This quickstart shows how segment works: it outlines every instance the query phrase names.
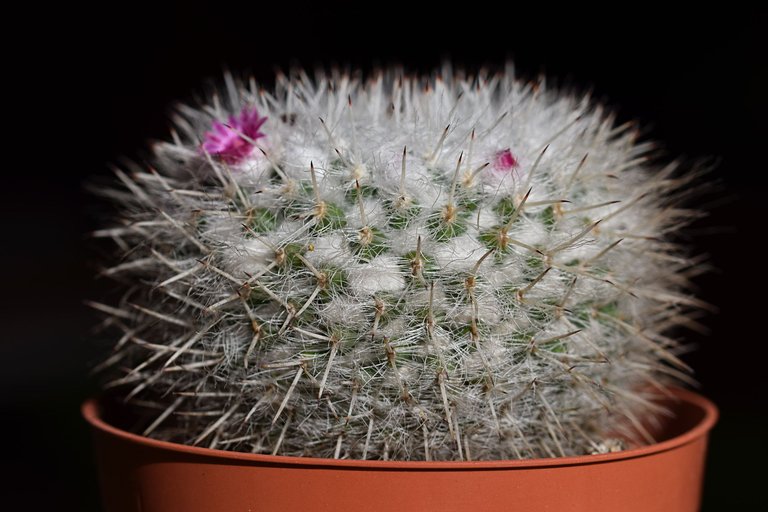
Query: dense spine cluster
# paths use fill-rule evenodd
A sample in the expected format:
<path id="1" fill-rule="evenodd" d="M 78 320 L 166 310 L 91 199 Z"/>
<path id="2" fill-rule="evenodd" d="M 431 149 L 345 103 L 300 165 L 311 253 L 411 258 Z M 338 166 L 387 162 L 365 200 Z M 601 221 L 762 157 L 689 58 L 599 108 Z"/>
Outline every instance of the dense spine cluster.
<path id="1" fill-rule="evenodd" d="M 364 82 L 348 75 L 278 77 L 274 93 L 226 77 L 224 87 L 202 108 L 179 107 L 171 140 L 157 145 L 151 168 L 118 172 L 119 186 L 101 191 L 119 204 L 120 222 L 96 234 L 114 239 L 123 259 L 104 272 L 129 284 L 117 305 L 95 304 L 121 333 L 116 348 L 102 364 L 129 402 L 153 412 L 142 433 L 164 439 L 223 449 L 298 456 L 407 460 L 470 460 L 565 456 L 602 450 L 631 426 L 637 441 L 643 442 L 642 418 L 654 409 L 649 398 L 670 378 L 686 378 L 675 341 L 664 335 L 670 327 L 687 322 L 686 309 L 697 304 L 684 291 L 691 266 L 669 235 L 693 216 L 677 205 L 690 178 L 677 176 L 675 164 L 660 168 L 647 162 L 651 144 L 638 142 L 633 126 L 616 126 L 612 117 L 589 100 L 513 79 L 512 72 L 466 77 L 447 71 L 432 77 L 410 78 L 391 70 Z"/>

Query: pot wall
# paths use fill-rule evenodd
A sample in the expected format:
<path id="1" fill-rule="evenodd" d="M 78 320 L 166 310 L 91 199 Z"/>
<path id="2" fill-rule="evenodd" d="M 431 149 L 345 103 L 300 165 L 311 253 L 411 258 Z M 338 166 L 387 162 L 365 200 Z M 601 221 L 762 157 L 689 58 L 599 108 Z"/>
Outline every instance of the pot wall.
<path id="1" fill-rule="evenodd" d="M 258 455 L 204 449 L 155 441 L 115 429 L 100 420 L 97 402 L 86 402 L 82 411 L 92 426 L 106 512 L 135 512 L 288 511 L 297 510 L 330 511 L 357 510 L 374 511 L 530 511 L 693 512 L 699 509 L 708 431 L 716 420 L 717 410 L 708 400 L 687 391 L 675 391 L 681 400 L 672 405 L 677 417 L 665 427 L 667 440 L 652 446 L 605 455 L 518 461 L 458 462 L 413 462 L 343 461 Z"/>

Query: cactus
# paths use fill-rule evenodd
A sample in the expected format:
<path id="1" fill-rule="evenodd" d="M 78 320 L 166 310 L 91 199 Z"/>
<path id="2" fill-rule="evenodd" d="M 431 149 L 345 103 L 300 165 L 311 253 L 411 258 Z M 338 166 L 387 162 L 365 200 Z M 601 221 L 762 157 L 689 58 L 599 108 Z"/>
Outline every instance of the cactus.
<path id="1" fill-rule="evenodd" d="M 633 124 L 617 126 L 613 116 L 592 100 L 515 79 L 510 70 L 471 77 L 447 70 L 430 77 L 408 77 L 392 69 L 365 81 L 344 73 L 278 76 L 273 93 L 226 75 L 222 89 L 199 108 L 178 106 L 171 140 L 154 145 L 152 167 L 116 171 L 120 183 L 100 191 L 119 206 L 119 221 L 96 234 L 113 239 L 121 254 L 119 263 L 103 271 L 126 285 L 117 304 L 93 303 L 119 332 L 118 344 L 100 366 L 128 403 L 150 415 L 138 431 L 156 438 L 215 448 L 281 455 L 390 460 L 477 460 L 564 456 L 617 449 L 621 439 L 633 444 L 653 441 L 643 425 L 658 411 L 651 398 L 670 382 L 689 379 L 677 342 L 666 335 L 670 327 L 688 323 L 687 311 L 700 304 L 687 294 L 687 278 L 696 268 L 670 236 L 696 214 L 679 206 L 694 173 L 679 173 L 677 164 L 655 165 L 650 142 L 640 142 Z"/>

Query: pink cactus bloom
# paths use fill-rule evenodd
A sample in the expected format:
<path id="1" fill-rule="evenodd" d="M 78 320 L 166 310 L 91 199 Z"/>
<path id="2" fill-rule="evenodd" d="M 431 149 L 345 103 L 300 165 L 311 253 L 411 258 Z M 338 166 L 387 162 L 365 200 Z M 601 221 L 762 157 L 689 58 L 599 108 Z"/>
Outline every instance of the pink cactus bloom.
<path id="1" fill-rule="evenodd" d="M 493 167 L 497 171 L 506 172 L 518 167 L 519 163 L 515 157 L 512 154 L 509 148 L 496 152 L 494 156 Z"/>
<path id="2" fill-rule="evenodd" d="M 230 116 L 227 122 L 215 121 L 209 131 L 205 133 L 201 149 L 228 164 L 237 164 L 246 158 L 254 149 L 253 141 L 266 135 L 258 130 L 266 121 L 268 117 L 260 117 L 256 108 L 246 108 L 237 116 Z"/>

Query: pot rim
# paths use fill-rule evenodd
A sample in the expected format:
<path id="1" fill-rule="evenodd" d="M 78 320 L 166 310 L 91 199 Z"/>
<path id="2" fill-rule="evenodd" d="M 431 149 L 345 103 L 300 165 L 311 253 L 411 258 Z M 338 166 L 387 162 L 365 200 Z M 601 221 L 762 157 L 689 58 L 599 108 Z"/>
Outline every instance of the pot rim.
<path id="1" fill-rule="evenodd" d="M 474 470 L 546 468 L 598 464 L 649 456 L 679 448 L 707 435 L 717 421 L 719 413 L 716 405 L 708 399 L 694 392 L 679 388 L 671 388 L 670 391 L 675 398 L 698 407 L 703 413 L 701 420 L 690 429 L 680 435 L 659 443 L 612 453 L 552 458 L 472 461 L 394 461 L 320 458 L 258 454 L 211 449 L 158 440 L 128 432 L 108 424 L 101 419 L 98 399 L 92 398 L 85 401 L 81 407 L 81 413 L 86 421 L 95 429 L 129 442 L 161 450 L 215 459 L 277 465 L 321 466 L 326 467 L 377 469 L 388 470 L 397 469 L 420 470 Z"/>

